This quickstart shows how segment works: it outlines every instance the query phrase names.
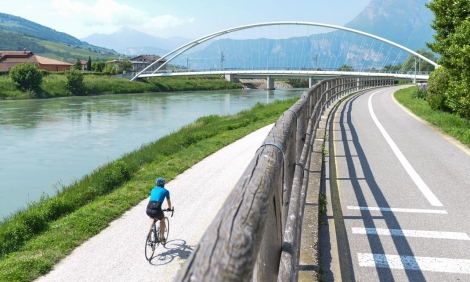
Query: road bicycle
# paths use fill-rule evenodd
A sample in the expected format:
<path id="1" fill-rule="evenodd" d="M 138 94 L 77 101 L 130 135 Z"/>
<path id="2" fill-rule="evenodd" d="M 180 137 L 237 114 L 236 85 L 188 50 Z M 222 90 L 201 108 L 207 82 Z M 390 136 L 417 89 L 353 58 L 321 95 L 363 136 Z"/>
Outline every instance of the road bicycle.
<path id="1" fill-rule="evenodd" d="M 147 260 L 150 261 L 153 257 L 155 250 L 159 245 L 161 242 L 163 246 L 165 243 L 162 242 L 162 238 L 160 228 L 160 220 L 155 220 L 148 234 L 146 239 L 145 250 L 145 255 Z M 161 220 L 165 220 L 165 223 L 166 227 L 163 235 L 166 240 L 168 240 L 169 230 L 169 220 L 166 216 Z M 173 216 L 174 210 L 174 206 L 171 210 L 167 209 L 162 211 L 167 212 L 171 212 L 171 217 Z"/>

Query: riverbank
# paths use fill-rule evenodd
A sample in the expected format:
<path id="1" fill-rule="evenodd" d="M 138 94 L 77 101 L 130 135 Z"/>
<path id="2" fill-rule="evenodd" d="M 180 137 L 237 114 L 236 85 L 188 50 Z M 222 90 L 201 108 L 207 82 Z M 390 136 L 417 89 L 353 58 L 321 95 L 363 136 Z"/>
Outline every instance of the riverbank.
<path id="1" fill-rule="evenodd" d="M 225 201 L 262 144 L 272 127 L 272 123 L 226 146 L 207 157 L 165 184 L 171 195 L 172 204 L 175 208 L 174 216 L 169 218 L 170 222 L 170 230 L 166 246 L 160 245 L 156 250 L 154 256 L 150 263 L 145 260 L 143 245 L 148 228 L 149 220 L 144 211 L 148 202 L 148 198 L 142 201 L 97 235 L 91 238 L 54 266 L 51 272 L 39 278 L 37 282 L 123 281 L 130 282 L 136 282 L 155 281 L 155 276 L 160 281 L 173 281 L 182 266 L 191 253 L 196 247 L 210 222 L 215 218 Z M 204 216 L 193 216 L 199 214 Z"/>
<path id="2" fill-rule="evenodd" d="M 79 95 L 84 96 L 91 95 L 112 94 L 143 93 L 163 92 L 186 91 L 216 90 L 227 89 L 243 89 L 242 83 L 232 83 L 219 76 L 170 77 L 145 79 L 138 81 L 131 81 L 128 79 L 105 75 L 91 75 L 84 75 L 84 90 Z M 45 73 L 40 87 L 37 91 L 25 90 L 20 90 L 15 84 L 7 75 L 0 76 L 0 100 L 47 98 L 52 98 L 72 96 L 66 85 L 67 79 L 65 75 L 61 73 Z"/>
<path id="3" fill-rule="evenodd" d="M 251 109 L 232 116 L 210 116 L 204 117 L 174 133 L 173 133 L 124 156 L 116 161 L 99 168 L 79 181 L 59 192 L 57 196 L 43 199 L 39 202 L 30 204 L 28 209 L 9 217 L 0 226 L 0 281 L 29 281 L 49 271 L 55 263 L 67 255 L 76 247 L 108 226 L 109 222 L 119 217 L 126 211 L 147 197 L 149 185 L 153 184 L 155 175 L 164 175 L 169 181 L 205 157 L 253 131 L 277 120 L 282 113 L 299 99 L 294 98 L 286 101 L 278 101 L 267 105 L 259 104 Z"/>

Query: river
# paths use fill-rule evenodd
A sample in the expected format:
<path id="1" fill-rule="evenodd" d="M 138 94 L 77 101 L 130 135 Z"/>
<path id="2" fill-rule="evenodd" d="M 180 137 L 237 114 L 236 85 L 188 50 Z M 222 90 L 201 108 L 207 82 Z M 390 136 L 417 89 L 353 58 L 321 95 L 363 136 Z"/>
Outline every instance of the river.
<path id="1" fill-rule="evenodd" d="M 259 90 L 233 90 L 140 94 L 107 95 L 86 97 L 73 97 L 50 99 L 10 101 L 0 101 L 0 220 L 15 211 L 26 207 L 29 202 L 36 201 L 43 195 L 53 195 L 57 189 L 79 179 L 99 166 L 115 159 L 127 152 L 137 149 L 142 145 L 160 138 L 203 116 L 212 114 L 230 115 L 251 107 L 258 102 L 270 103 L 278 99 L 286 99 L 300 96 L 304 90 L 298 89 L 277 89 L 273 91 Z"/>

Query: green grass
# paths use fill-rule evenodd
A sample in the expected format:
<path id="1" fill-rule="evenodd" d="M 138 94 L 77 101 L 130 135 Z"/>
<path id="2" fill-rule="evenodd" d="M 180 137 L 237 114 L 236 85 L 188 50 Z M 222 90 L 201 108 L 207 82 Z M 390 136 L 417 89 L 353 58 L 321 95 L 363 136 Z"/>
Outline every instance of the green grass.
<path id="1" fill-rule="evenodd" d="M 411 87 L 400 90 L 395 93 L 395 98 L 402 104 L 409 109 L 416 115 L 427 121 L 431 124 L 435 126 L 448 135 L 453 137 L 468 147 L 470 144 L 470 120 L 462 118 L 457 115 L 441 111 L 431 109 L 427 101 L 420 99 L 413 98 L 413 93 L 417 91 L 415 87 Z"/>
<path id="2" fill-rule="evenodd" d="M 51 41 L 43 40 L 35 40 L 38 44 L 47 48 L 52 52 L 46 53 L 38 53 L 38 55 L 54 59 L 74 63 L 78 57 L 78 59 L 87 60 L 90 56 L 93 62 L 100 61 L 107 61 L 111 59 L 118 59 L 120 55 L 116 54 L 103 54 L 84 48 L 73 46 L 69 46 L 65 44 Z"/>
<path id="3" fill-rule="evenodd" d="M 241 89 L 242 85 L 238 83 L 232 83 L 218 76 L 188 77 L 177 77 L 159 78 L 159 77 L 150 79 L 148 83 L 155 85 L 159 91 L 165 92 L 172 91 L 184 91 L 189 89 L 192 90 L 210 90 L 233 89 Z"/>
<path id="4" fill-rule="evenodd" d="M 149 144 L 143 145 L 140 149 L 124 155 L 117 160 L 101 167 L 69 186 L 61 188 L 57 195 L 30 204 L 28 208 L 9 217 L 0 224 L 0 281 L 30 281 L 50 271 L 53 265 L 66 256 L 75 248 L 108 226 L 111 221 L 115 219 L 147 197 L 156 176 L 163 176 L 169 181 L 207 156 L 253 131 L 278 120 L 279 116 L 296 102 L 298 97 L 283 101 L 277 101 L 268 105 L 258 104 L 251 109 L 232 116 L 209 116 L 203 117 L 173 133 Z"/>
<path id="5" fill-rule="evenodd" d="M 85 93 L 81 94 L 86 95 L 116 94 L 135 93 L 163 92 L 184 91 L 214 90 L 229 89 L 240 89 L 244 86 L 238 83 L 232 83 L 218 76 L 175 77 L 171 78 L 153 78 L 148 80 L 138 81 L 131 81 L 128 79 L 105 75 L 94 75 L 84 75 Z M 42 98 L 50 98 L 70 96 L 71 95 L 66 87 L 66 77 L 61 73 L 52 73 L 43 77 L 40 93 L 23 92 L 16 87 L 13 81 L 6 75 L 0 75 L 0 99 L 19 99 Z"/>

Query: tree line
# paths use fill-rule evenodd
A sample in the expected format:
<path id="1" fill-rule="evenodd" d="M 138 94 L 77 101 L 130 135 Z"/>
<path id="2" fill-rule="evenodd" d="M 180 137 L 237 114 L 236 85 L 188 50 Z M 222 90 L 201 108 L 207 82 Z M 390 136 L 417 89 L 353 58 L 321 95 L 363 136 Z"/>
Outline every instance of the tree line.
<path id="1" fill-rule="evenodd" d="M 431 108 L 455 113 L 465 118 L 470 119 L 470 46 L 469 42 L 470 34 L 470 1 L 466 0 L 457 0 L 453 1 L 441 0 L 433 0 L 425 5 L 434 13 L 435 17 L 431 26 L 435 30 L 434 41 L 426 44 L 432 51 L 441 55 L 438 62 L 441 65 L 431 73 L 427 87 L 427 99 Z"/>

